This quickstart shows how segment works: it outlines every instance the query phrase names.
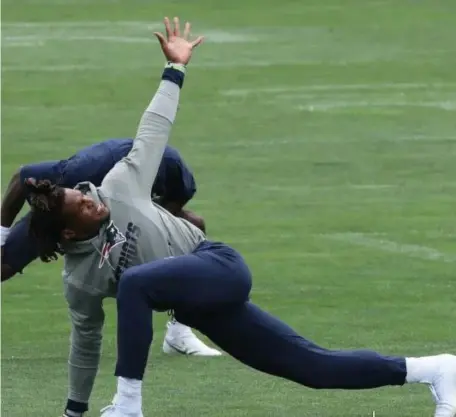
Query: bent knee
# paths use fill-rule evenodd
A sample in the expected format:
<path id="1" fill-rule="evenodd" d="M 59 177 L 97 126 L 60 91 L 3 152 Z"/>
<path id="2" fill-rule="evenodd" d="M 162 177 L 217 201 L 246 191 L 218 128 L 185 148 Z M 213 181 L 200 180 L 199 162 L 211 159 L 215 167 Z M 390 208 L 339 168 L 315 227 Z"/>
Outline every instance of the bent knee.
<path id="1" fill-rule="evenodd" d="M 131 293 L 141 291 L 142 287 L 142 280 L 140 272 L 138 267 L 134 266 L 129 268 L 123 272 L 119 281 L 118 288 L 117 298 L 122 297 L 126 295 L 130 295 Z"/>

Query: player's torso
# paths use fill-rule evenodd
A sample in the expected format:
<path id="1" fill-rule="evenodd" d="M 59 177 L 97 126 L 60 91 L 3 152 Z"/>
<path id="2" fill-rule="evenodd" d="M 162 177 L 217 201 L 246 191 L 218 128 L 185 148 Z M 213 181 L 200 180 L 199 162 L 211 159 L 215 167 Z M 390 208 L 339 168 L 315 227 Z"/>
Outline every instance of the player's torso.
<path id="1" fill-rule="evenodd" d="M 138 200 L 127 203 L 103 198 L 103 202 L 110 208 L 110 219 L 103 228 L 99 236 L 91 240 L 80 244 L 80 248 L 69 250 L 65 257 L 65 275 L 67 280 L 72 280 L 71 284 L 93 295 L 104 297 L 115 297 L 118 282 L 127 268 L 160 259 L 191 253 L 205 238 L 204 234 L 190 223 L 174 216 L 149 200 Z"/>
<path id="2" fill-rule="evenodd" d="M 205 238 L 202 232 L 186 221 L 175 217 L 159 206 L 150 201 L 135 201 L 127 204 L 123 202 L 109 200 L 108 205 L 110 209 L 110 223 L 105 233 L 106 238 L 102 245 L 100 257 L 100 264 L 104 268 L 110 268 L 113 273 L 114 280 L 118 281 L 123 273 L 127 268 L 160 259 L 191 253 Z"/>

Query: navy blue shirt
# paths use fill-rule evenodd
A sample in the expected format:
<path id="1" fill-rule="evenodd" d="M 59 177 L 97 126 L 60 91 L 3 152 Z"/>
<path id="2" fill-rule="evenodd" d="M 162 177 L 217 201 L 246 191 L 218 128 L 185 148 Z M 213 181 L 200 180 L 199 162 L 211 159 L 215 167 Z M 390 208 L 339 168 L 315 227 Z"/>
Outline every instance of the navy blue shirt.
<path id="1" fill-rule="evenodd" d="M 117 162 L 127 155 L 132 147 L 133 139 L 111 139 L 88 147 L 81 150 L 68 159 L 57 161 L 50 161 L 27 165 L 21 168 L 21 181 L 29 177 L 33 177 L 37 179 L 48 179 L 64 187 L 72 188 L 78 183 L 84 181 L 90 181 L 96 186 L 100 186 L 105 176 Z M 156 196 L 167 202 L 171 201 L 184 205 L 193 197 L 196 191 L 195 180 L 191 171 L 186 165 L 177 150 L 167 145 L 154 183 L 151 192 L 151 196 Z"/>

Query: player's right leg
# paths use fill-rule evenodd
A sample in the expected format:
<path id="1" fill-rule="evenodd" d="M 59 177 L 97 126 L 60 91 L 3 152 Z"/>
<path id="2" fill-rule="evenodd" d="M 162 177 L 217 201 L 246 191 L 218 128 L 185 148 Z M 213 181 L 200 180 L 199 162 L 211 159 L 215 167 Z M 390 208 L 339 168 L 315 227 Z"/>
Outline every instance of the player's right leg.
<path id="1" fill-rule="evenodd" d="M 168 258 L 129 268 L 124 273 L 120 279 L 117 295 L 117 338 L 118 354 L 116 372 L 118 379 L 118 388 L 113 405 L 106 409 L 103 416 L 142 417 L 142 407 L 141 384 L 146 366 L 153 335 L 152 322 L 152 311 L 180 309 L 184 311 L 197 311 L 204 315 L 208 315 L 220 308 L 243 304 L 248 298 L 251 287 L 250 271 L 239 254 L 225 245 L 219 243 L 203 242 L 192 254 Z"/>
<path id="2" fill-rule="evenodd" d="M 10 278 L 21 271 L 38 257 L 38 252 L 34 240 L 28 235 L 28 225 L 30 213 L 29 213 L 17 222 L 13 226 L 4 246 L 2 247 L 3 251 L 2 262 L 2 273 L 1 280 L 4 281 Z"/>

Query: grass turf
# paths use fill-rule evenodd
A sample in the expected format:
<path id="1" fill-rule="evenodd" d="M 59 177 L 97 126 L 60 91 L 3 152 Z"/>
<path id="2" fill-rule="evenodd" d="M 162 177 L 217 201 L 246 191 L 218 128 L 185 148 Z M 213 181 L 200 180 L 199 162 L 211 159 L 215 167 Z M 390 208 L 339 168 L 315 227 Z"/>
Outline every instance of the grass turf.
<path id="1" fill-rule="evenodd" d="M 205 216 L 211 238 L 228 242 L 245 254 L 255 276 L 253 300 L 320 344 L 334 348 L 368 347 L 388 354 L 417 355 L 455 350 L 454 299 L 456 171 L 456 100 L 454 1 L 356 0 L 309 1 L 235 0 L 229 2 L 199 1 L 3 0 L 2 33 L 2 186 L 21 163 L 65 157 L 85 145 L 111 137 L 133 136 L 141 113 L 156 88 L 164 59 L 151 35 L 163 16 L 176 14 L 193 22 L 195 33 L 207 34 L 207 43 L 197 51 L 189 71 L 171 141 L 194 169 L 200 190 L 190 207 Z M 160 350 L 166 315 L 155 316 L 155 339 L 144 389 L 145 415 L 165 417 L 283 417 L 368 417 L 413 417 L 433 414 L 429 392 L 419 385 L 362 392 L 316 392 L 247 369 L 228 357 L 213 359 L 166 357 Z M 60 413 L 66 398 L 66 366 L 69 328 L 58 263 L 50 265 L 33 264 L 25 273 L 2 286 L 2 411 L 6 417 L 49 417 Z M 114 302 L 107 302 L 104 354 L 89 414 L 94 417 L 114 393 L 115 333 Z"/>

